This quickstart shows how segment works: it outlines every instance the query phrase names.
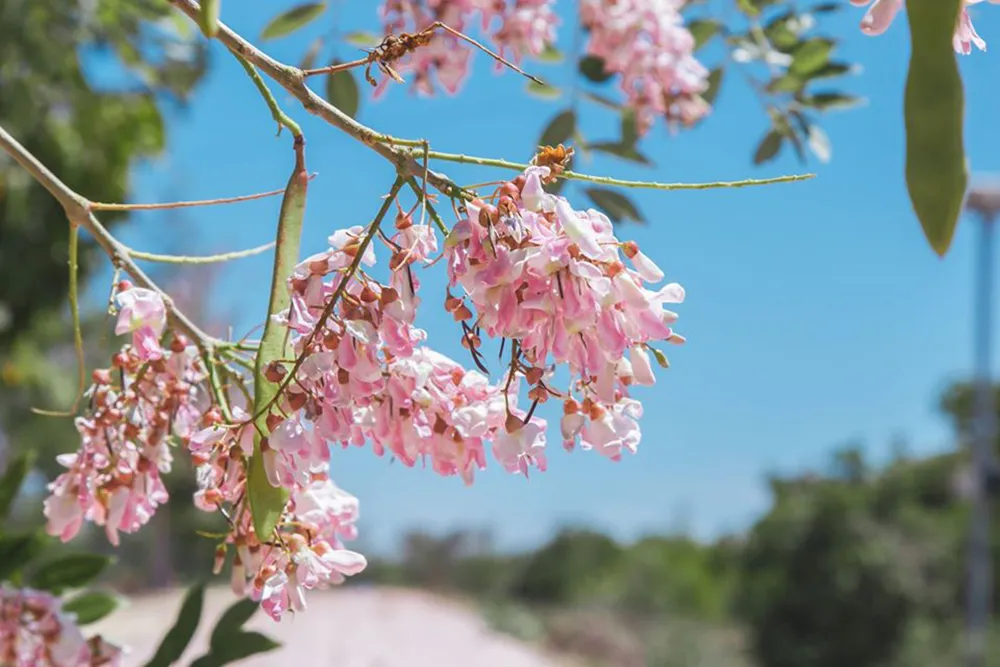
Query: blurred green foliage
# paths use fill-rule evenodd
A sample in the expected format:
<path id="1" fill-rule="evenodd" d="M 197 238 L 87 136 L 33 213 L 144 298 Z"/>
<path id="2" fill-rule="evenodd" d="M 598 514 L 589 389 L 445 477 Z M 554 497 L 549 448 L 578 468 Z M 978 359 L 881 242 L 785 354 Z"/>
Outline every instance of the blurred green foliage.
<path id="1" fill-rule="evenodd" d="M 373 562 L 360 581 L 430 588 L 479 600 L 488 623 L 498 630 L 585 658 L 588 664 L 621 667 L 738 667 L 745 664 L 763 667 L 919 667 L 952 664 L 960 657 L 967 509 L 962 490 L 967 471 L 967 454 L 961 446 L 952 452 L 916 458 L 899 451 L 890 463 L 878 469 L 867 462 L 858 447 L 836 450 L 823 470 L 771 478 L 772 506 L 746 534 L 704 543 L 679 534 L 648 536 L 626 545 L 593 530 L 566 529 L 532 553 L 497 554 L 487 534 L 455 532 L 438 538 L 419 532 L 407 536 L 400 560 Z M 971 417 L 971 386 L 959 383 L 945 392 L 941 409 L 953 422 L 959 444 L 967 438 Z M 990 638 L 1000 648 L 999 631 Z M 995 539 L 995 553 L 1000 556 L 1000 539 Z"/>

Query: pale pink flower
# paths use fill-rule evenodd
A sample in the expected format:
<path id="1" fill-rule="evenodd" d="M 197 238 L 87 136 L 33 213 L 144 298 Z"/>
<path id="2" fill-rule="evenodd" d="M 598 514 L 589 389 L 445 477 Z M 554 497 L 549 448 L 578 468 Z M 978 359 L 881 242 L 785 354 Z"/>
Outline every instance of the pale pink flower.
<path id="1" fill-rule="evenodd" d="M 850 0 L 854 6 L 870 6 L 861 23 L 861 30 L 867 35 L 876 36 L 885 32 L 891 24 L 898 13 L 904 8 L 905 0 Z M 982 51 L 986 51 L 986 42 L 977 34 L 967 10 L 963 6 L 958 19 L 953 40 L 953 47 L 956 52 L 965 55 L 970 55 L 973 46 Z M 965 0 L 965 5 L 977 4 L 985 0 Z M 1000 0 L 986 0 L 997 5 Z"/>

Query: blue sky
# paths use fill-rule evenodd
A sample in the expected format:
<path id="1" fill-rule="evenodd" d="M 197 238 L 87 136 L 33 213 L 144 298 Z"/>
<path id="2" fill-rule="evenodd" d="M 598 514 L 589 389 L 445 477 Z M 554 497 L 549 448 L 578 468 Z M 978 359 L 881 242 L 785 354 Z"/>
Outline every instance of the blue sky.
<path id="1" fill-rule="evenodd" d="M 333 452 L 333 477 L 362 500 L 363 541 L 369 548 L 390 548 L 401 531 L 415 525 L 432 531 L 461 526 L 490 526 L 506 548 L 532 544 L 566 523 L 597 525 L 625 539 L 682 524 L 705 538 L 746 527 L 769 503 L 764 473 L 822 465 L 833 446 L 859 439 L 876 458 L 887 455 L 892 438 L 906 436 L 912 451 L 925 452 L 949 446 L 948 426 L 935 409 L 942 388 L 970 371 L 974 225 L 964 220 L 947 259 L 939 260 L 926 245 L 908 203 L 903 178 L 902 98 L 908 48 L 907 26 L 902 18 L 882 38 L 866 38 L 856 29 L 863 12 L 848 6 L 826 24 L 843 42 L 838 55 L 864 68 L 844 83 L 845 91 L 868 98 L 867 106 L 828 115 L 823 124 L 833 143 L 833 161 L 807 167 L 819 175 L 811 182 L 741 190 L 694 192 L 634 192 L 650 224 L 621 228 L 620 236 L 636 240 L 688 294 L 678 326 L 690 343 L 671 352 L 672 367 L 653 388 L 637 392 L 646 405 L 640 453 L 615 465 L 590 452 L 565 453 L 553 442 L 549 471 L 526 480 L 491 470 L 468 489 L 458 481 L 376 458 L 368 449 Z M 136 170 L 135 201 L 208 198 L 282 188 L 292 160 L 287 133 L 279 140 L 264 105 L 236 62 L 216 47 L 211 72 L 187 108 L 169 111 L 169 153 Z M 472 79 L 457 98 L 417 99 L 399 87 L 377 102 L 364 100 L 360 121 L 402 137 L 427 137 L 440 150 L 526 161 L 545 121 L 568 104 L 526 97 L 523 80 L 511 73 L 497 74 L 481 54 Z M 605 158 L 579 165 L 580 170 L 633 179 L 698 182 L 778 175 L 805 171 L 790 152 L 765 167 L 752 168 L 749 157 L 767 122 L 752 94 L 737 76 L 729 76 L 710 120 L 675 137 L 657 125 L 644 147 L 658 165 L 653 171 Z M 308 167 L 319 174 L 310 189 L 303 254 L 318 251 L 333 229 L 368 222 L 394 175 L 382 159 L 310 116 L 278 90 L 278 101 L 303 125 L 308 141 Z M 180 246 L 203 253 L 254 246 L 272 239 L 279 201 L 189 210 L 182 215 L 137 215 L 122 234 L 127 244 L 151 250 Z M 967 145 L 974 172 L 1000 171 L 1000 100 L 995 52 L 962 58 L 967 91 Z M 240 334 L 262 320 L 270 269 L 267 256 L 228 265 L 214 289 L 213 303 Z M 424 326 L 435 346 L 463 361 L 456 328 L 434 309 L 445 283 L 439 270 L 425 277 Z M 244 35 L 256 36 L 268 18 L 290 2 L 226 2 L 223 18 Z M 267 47 L 275 57 L 296 63 L 313 37 L 330 29 L 330 20 Z M 348 0 L 339 12 L 343 30 L 377 30 L 374 2 Z M 614 138 L 615 118 L 598 109 L 587 109 L 581 123 L 585 137 Z M 1000 47 L 1000 7 L 975 11 L 979 33 Z M 441 169 L 461 182 L 487 181 L 503 173 L 442 163 Z M 556 84 L 567 81 L 572 65 L 534 68 Z M 340 57 L 354 57 L 354 46 L 340 47 Z"/>

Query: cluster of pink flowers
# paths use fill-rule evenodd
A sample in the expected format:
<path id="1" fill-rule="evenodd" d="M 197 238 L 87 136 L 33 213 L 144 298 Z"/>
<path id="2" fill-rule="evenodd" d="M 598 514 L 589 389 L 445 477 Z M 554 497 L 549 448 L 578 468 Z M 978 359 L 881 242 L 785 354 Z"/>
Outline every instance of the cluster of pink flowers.
<path id="1" fill-rule="evenodd" d="M 859 6 L 871 5 L 861 23 L 861 28 L 864 33 L 873 36 L 879 35 L 885 32 L 891 24 L 898 13 L 903 9 L 906 0 L 851 0 L 852 4 Z M 953 39 L 953 46 L 956 52 L 965 55 L 970 55 L 973 45 L 981 51 L 986 51 L 986 43 L 977 33 L 973 25 L 967 8 L 963 6 L 960 13 Z M 965 0 L 964 5 L 978 4 L 984 0 Z M 985 0 L 995 4 L 1000 4 L 1000 0 Z"/>
<path id="2" fill-rule="evenodd" d="M 76 420 L 82 443 L 77 453 L 59 457 L 68 470 L 53 481 L 45 507 L 49 531 L 66 540 L 78 532 L 84 519 L 103 526 L 114 544 L 120 531 L 135 532 L 168 497 L 160 476 L 171 468 L 170 435 L 186 447 L 195 465 L 198 488 L 192 500 L 200 510 L 222 513 L 230 527 L 216 551 L 215 572 L 220 572 L 232 551 L 232 590 L 258 601 L 272 618 L 306 607 L 305 591 L 336 584 L 366 568 L 365 557 L 343 546 L 357 535 L 358 500 L 330 481 L 330 446 L 370 446 L 379 457 L 388 453 L 407 466 L 427 465 L 440 475 L 461 477 L 468 485 L 486 464 L 487 450 L 509 472 L 527 475 L 530 467 L 546 470 L 546 421 L 534 414 L 537 406 L 553 398 L 562 400 L 561 429 L 565 448 L 595 449 L 614 461 L 638 446 L 641 404 L 630 396 L 630 386 L 655 383 L 649 355 L 663 356 L 649 345 L 655 341 L 684 342 L 670 327 L 678 316 L 664 306 L 683 301 L 684 289 L 675 284 L 649 289 L 664 278 L 662 271 L 631 242 L 619 242 L 607 217 L 596 211 L 575 211 L 567 200 L 542 189 L 564 165 L 565 151 L 540 154 L 537 165 L 499 187 L 490 198 L 468 202 L 441 253 L 434 230 L 400 209 L 392 237 L 356 226 L 331 235 L 328 249 L 303 260 L 289 277 L 290 307 L 274 318 L 289 330 L 298 363 L 274 362 L 263 370 L 269 382 L 287 384 L 260 426 L 246 411 L 200 389 L 209 374 L 196 347 L 177 334 L 161 345 L 167 312 L 159 294 L 122 284 L 117 331 L 134 337 L 114 358 L 112 368 L 95 371 L 88 414 Z M 426 346 L 426 333 L 415 326 L 420 283 L 413 269 L 444 258 L 451 281 L 444 308 L 462 328 L 462 343 L 481 366 L 481 335 L 509 342 L 509 365 L 497 384 Z M 248 472 L 257 439 L 266 481 L 289 492 L 289 499 L 272 535 L 256 535 L 248 493 Z M 387 282 L 374 279 L 375 238 L 389 251 Z M 569 369 L 569 386 L 558 390 L 554 378 L 558 367 Z M 517 405 L 523 380 L 532 405 L 525 411 Z"/>
<path id="3" fill-rule="evenodd" d="M 693 55 L 695 42 L 680 13 L 687 0 L 582 0 L 580 8 L 582 22 L 590 34 L 587 53 L 603 60 L 605 71 L 621 75 L 620 84 L 627 100 L 627 105 L 635 110 L 639 133 L 646 133 L 658 116 L 690 125 L 699 121 L 710 109 L 700 94 L 706 90 L 708 71 Z"/>
<path id="4" fill-rule="evenodd" d="M 121 664 L 122 650 L 106 642 L 98 636 L 86 640 L 72 614 L 64 613 L 59 599 L 48 593 L 29 589 L 15 589 L 5 586 L 0 589 L 0 664 L 16 667 L 33 667 L 39 665 L 48 665 L 52 667 L 115 667 Z"/>
<path id="5" fill-rule="evenodd" d="M 517 384 L 512 380 L 502 391 L 479 372 L 469 370 L 422 344 L 427 334 L 413 325 L 419 298 L 419 281 L 410 267 L 427 260 L 438 249 L 433 230 L 402 213 L 396 219 L 396 234 L 385 243 L 391 251 L 389 284 L 382 284 L 359 270 L 342 286 L 344 270 L 356 259 L 363 231 L 360 227 L 338 232 L 330 237 L 330 250 L 303 260 L 290 281 L 293 303 L 285 320 L 295 334 L 298 353 L 306 352 L 305 361 L 287 396 L 289 407 L 303 407 L 296 415 L 278 425 L 270 440 L 269 462 L 272 479 L 283 484 L 302 477 L 319 452 L 326 452 L 326 443 L 361 446 L 369 441 L 378 456 L 387 452 L 409 467 L 423 461 L 441 475 L 458 475 L 471 484 L 476 470 L 485 467 L 485 445 L 491 442 L 494 455 L 509 471 L 526 471 L 532 464 L 544 469 L 544 420 L 525 417 L 517 408 Z M 320 321 L 327 302 L 339 291 L 341 295 L 336 315 Z M 360 259 L 360 266 L 374 266 L 376 253 L 370 245 Z M 536 434 L 529 443 L 518 433 Z"/>
<path id="6" fill-rule="evenodd" d="M 93 384 L 87 392 L 91 410 L 74 421 L 82 441 L 78 452 L 60 455 L 57 461 L 68 469 L 49 485 L 51 493 L 43 505 L 50 533 L 68 541 L 78 532 L 84 519 L 103 526 L 111 543 L 118 544 L 120 531 L 132 534 L 149 521 L 157 507 L 169 498 L 161 476 L 171 469 L 172 457 L 168 440 L 171 436 L 188 437 L 200 418 L 198 385 L 207 377 L 199 352 L 183 336 L 174 336 L 168 349 L 162 349 L 157 331 L 165 327 L 165 307 L 158 293 L 124 284 L 118 298 L 121 305 L 116 332 L 133 331 L 133 341 L 114 356 L 111 367 L 93 371 Z"/>
<path id="7" fill-rule="evenodd" d="M 513 341 L 518 353 L 512 360 L 512 369 L 519 370 L 533 386 L 528 395 L 537 403 L 556 396 L 564 401 L 562 433 L 565 446 L 571 450 L 578 438 L 584 449 L 595 449 L 616 461 L 624 450 L 634 452 L 639 441 L 640 403 L 629 397 L 629 385 L 650 385 L 655 382 L 648 350 L 651 341 L 684 342 L 670 327 L 678 316 L 664 305 L 682 302 L 685 290 L 673 282 L 653 292 L 645 285 L 663 280 L 663 272 L 631 242 L 619 242 L 607 217 L 596 210 L 575 211 L 565 198 L 548 194 L 541 187 L 551 172 L 547 166 L 537 166 L 499 189 L 496 205 L 478 200 L 468 205 L 469 216 L 452 229 L 447 246 L 451 285 L 461 285 L 478 314 L 477 323 L 488 335 Z M 553 389 L 550 378 L 553 365 L 569 368 L 570 387 L 563 392 Z M 450 308 L 465 308 L 464 301 L 455 300 Z M 632 269 L 623 263 L 622 255 L 631 261 Z"/>
<path id="8" fill-rule="evenodd" d="M 441 22 L 458 31 L 465 32 L 479 14 L 482 27 L 501 54 L 519 61 L 526 56 L 536 56 L 555 41 L 555 29 L 559 21 L 552 8 L 555 0 L 385 0 L 380 12 L 385 24 L 386 34 L 414 33 L 424 29 L 436 22 Z M 433 93 L 433 76 L 451 95 L 458 91 L 468 74 L 473 46 L 454 36 L 439 30 L 429 44 L 412 53 L 398 68 L 401 72 L 412 73 L 414 89 L 427 96 Z"/>

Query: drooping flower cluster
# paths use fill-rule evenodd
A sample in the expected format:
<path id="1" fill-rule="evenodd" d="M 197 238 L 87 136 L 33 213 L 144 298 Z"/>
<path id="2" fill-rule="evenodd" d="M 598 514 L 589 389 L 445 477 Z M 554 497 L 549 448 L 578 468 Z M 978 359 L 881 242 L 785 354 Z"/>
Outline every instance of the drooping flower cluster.
<path id="1" fill-rule="evenodd" d="M 84 519 L 103 526 L 110 541 L 117 546 L 120 532 L 133 533 L 149 521 L 158 506 L 169 498 L 160 475 L 169 472 L 173 458 L 168 440 L 171 436 L 188 437 L 200 416 L 198 386 L 207 376 L 197 349 L 181 336 L 175 336 L 166 350 L 161 347 L 158 333 L 165 325 L 165 307 L 159 294 L 125 284 L 119 296 L 121 307 L 116 331 L 133 331 L 133 341 L 114 356 L 111 367 L 94 371 L 92 385 L 86 395 L 90 402 L 89 413 L 74 420 L 82 441 L 77 453 L 59 455 L 58 462 L 68 469 L 50 485 L 51 494 L 43 505 L 50 533 L 68 541 L 78 532 Z"/>
<path id="2" fill-rule="evenodd" d="M 590 33 L 586 52 L 603 60 L 605 72 L 621 75 L 620 85 L 626 97 L 626 104 L 635 111 L 639 133 L 645 133 L 659 116 L 678 121 L 685 125 L 692 125 L 708 112 L 709 107 L 700 94 L 706 90 L 708 71 L 693 55 L 695 42 L 680 13 L 687 0 L 582 0 L 580 8 L 581 20 Z"/>
<path id="3" fill-rule="evenodd" d="M 527 56 L 536 56 L 555 41 L 555 29 L 559 21 L 553 10 L 554 0 L 386 0 L 380 10 L 387 34 L 415 33 L 437 22 L 441 22 L 458 31 L 464 32 L 474 23 L 478 13 L 483 29 L 501 54 L 518 61 Z M 398 66 L 399 72 L 412 73 L 414 90 L 426 95 L 434 94 L 434 77 L 448 93 L 453 94 L 458 91 L 468 74 L 473 47 L 455 36 L 439 30 L 428 45 L 417 50 Z"/>
<path id="4" fill-rule="evenodd" d="M 655 383 L 648 351 L 651 341 L 684 342 L 669 326 L 678 317 L 664 306 L 684 300 L 684 289 L 673 283 L 654 291 L 645 286 L 663 280 L 663 272 L 631 242 L 618 242 L 608 218 L 596 210 L 575 211 L 566 199 L 545 193 L 542 186 L 551 173 L 548 166 L 530 167 L 523 176 L 501 187 L 496 205 L 481 201 L 469 203 L 469 216 L 454 228 L 447 242 L 450 282 L 463 287 L 478 314 L 477 322 L 488 335 L 514 341 L 522 359 L 513 360 L 533 387 L 527 395 L 539 403 L 556 396 L 564 400 L 562 431 L 565 446 L 570 450 L 578 438 L 585 449 L 595 449 L 616 461 L 624 450 L 634 452 L 638 443 L 641 405 L 629 396 L 629 386 Z M 551 365 L 567 367 L 572 379 L 567 392 L 555 391 L 547 378 Z M 456 310 L 466 306 L 456 299 L 447 307 Z M 632 267 L 626 267 L 621 254 L 630 260 Z"/>
<path id="5" fill-rule="evenodd" d="M 861 30 L 866 34 L 872 36 L 880 35 L 887 30 L 898 13 L 903 9 L 906 0 L 850 0 L 856 6 L 870 6 L 861 23 Z M 956 52 L 965 55 L 970 55 L 973 46 L 982 51 L 986 51 L 986 42 L 977 34 L 965 5 L 960 12 L 953 39 L 953 47 Z M 965 0 L 964 5 L 978 4 L 984 0 Z M 1000 0 L 985 0 L 995 4 L 1000 4 Z"/>
<path id="6" fill-rule="evenodd" d="M 48 593 L 30 589 L 15 589 L 4 585 L 0 590 L 0 664 L 16 667 L 34 667 L 40 665 L 55 667 L 115 667 L 121 664 L 122 651 L 97 636 L 86 640 L 72 614 L 64 613 L 59 599 Z"/>
<path id="7" fill-rule="evenodd" d="M 307 354 L 294 384 L 289 387 L 288 404 L 303 410 L 277 426 L 270 439 L 269 466 L 272 478 L 283 483 L 302 477 L 316 451 L 326 451 L 325 444 L 310 448 L 309 442 L 360 446 L 369 441 L 378 456 L 387 452 L 409 467 L 424 462 L 441 475 L 458 475 L 471 484 L 476 470 L 485 467 L 485 446 L 491 442 L 495 456 L 507 470 L 526 472 L 530 464 L 544 468 L 544 420 L 525 417 L 517 408 L 517 384 L 512 380 L 503 391 L 478 372 L 469 370 L 422 344 L 427 334 L 413 325 L 419 298 L 419 281 L 410 268 L 438 250 L 431 227 L 413 223 L 409 215 L 399 214 L 396 233 L 386 244 L 392 249 L 389 284 L 382 284 L 359 270 L 344 284 L 341 276 L 357 258 L 364 233 L 360 226 L 333 234 L 328 251 L 302 261 L 291 281 L 292 303 L 286 322 L 297 335 L 296 349 Z M 375 264 L 375 251 L 368 245 L 358 262 L 368 268 Z M 335 314 L 323 319 L 323 311 L 336 293 L 340 295 Z M 522 434 L 534 434 L 529 442 Z"/>

